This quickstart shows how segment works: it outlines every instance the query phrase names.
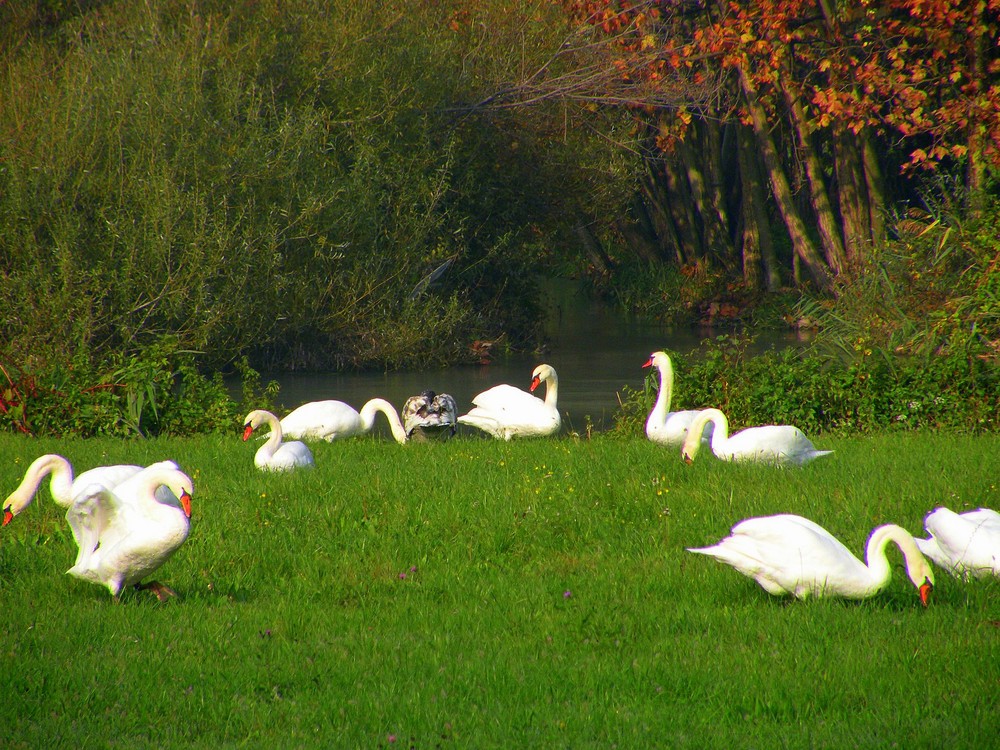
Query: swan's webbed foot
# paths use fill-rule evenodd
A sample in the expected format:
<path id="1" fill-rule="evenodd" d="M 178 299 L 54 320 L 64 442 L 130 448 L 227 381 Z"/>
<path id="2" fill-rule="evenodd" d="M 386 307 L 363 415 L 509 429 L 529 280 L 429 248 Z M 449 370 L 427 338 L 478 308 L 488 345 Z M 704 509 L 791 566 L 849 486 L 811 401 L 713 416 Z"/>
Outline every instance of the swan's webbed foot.
<path id="1" fill-rule="evenodd" d="M 160 602 L 165 602 L 171 597 L 175 597 L 176 593 L 169 587 L 157 581 L 149 581 L 151 582 L 136 584 L 135 586 L 136 590 L 150 590 L 155 594 Z"/>

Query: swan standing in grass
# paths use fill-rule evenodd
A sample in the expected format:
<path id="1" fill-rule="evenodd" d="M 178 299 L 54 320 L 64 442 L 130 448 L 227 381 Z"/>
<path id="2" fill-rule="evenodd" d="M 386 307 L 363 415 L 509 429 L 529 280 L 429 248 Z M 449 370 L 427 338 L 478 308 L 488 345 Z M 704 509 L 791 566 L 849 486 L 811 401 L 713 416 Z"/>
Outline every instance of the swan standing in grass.
<path id="1" fill-rule="evenodd" d="M 532 393 L 542 382 L 546 382 L 546 395 L 544 401 L 520 389 L 506 384 L 498 385 L 473 397 L 474 408 L 468 413 L 458 418 L 458 423 L 476 427 L 495 437 L 509 440 L 514 437 L 535 437 L 551 435 L 557 432 L 562 424 L 557 405 L 558 378 L 555 370 L 550 365 L 542 364 L 533 370 L 530 388 Z"/>
<path id="2" fill-rule="evenodd" d="M 256 451 L 254 460 L 257 467 L 264 470 L 281 471 L 291 470 L 298 467 L 315 465 L 311 450 L 303 443 L 298 441 L 282 442 L 283 433 L 278 418 L 273 414 L 265 410 L 254 410 L 247 414 L 244 425 L 243 441 L 248 440 L 253 431 L 263 424 L 270 426 L 270 434 L 266 442 Z"/>
<path id="3" fill-rule="evenodd" d="M 406 443 L 407 436 L 399 416 L 392 405 L 386 399 L 374 398 L 364 404 L 359 412 L 345 402 L 334 400 L 328 400 L 309 402 L 297 408 L 280 420 L 283 435 L 295 439 L 321 439 L 329 442 L 370 432 L 374 425 L 375 418 L 378 412 L 382 412 L 387 418 L 394 439 L 399 443 Z"/>
<path id="4" fill-rule="evenodd" d="M 745 519 L 733 527 L 731 535 L 712 547 L 688 548 L 690 552 L 711 556 L 755 580 L 771 595 L 791 595 L 798 598 L 830 596 L 858 599 L 870 597 L 885 588 L 890 578 L 891 570 L 886 554 L 886 546 L 892 541 L 902 550 L 908 576 L 919 591 L 921 601 L 926 607 L 934 581 L 933 571 L 911 535 L 903 528 L 891 524 L 878 527 L 871 533 L 866 546 L 866 564 L 857 559 L 846 547 L 826 530 L 808 519 L 793 514 Z"/>
<path id="5" fill-rule="evenodd" d="M 655 404 L 646 422 L 645 429 L 648 440 L 665 445 L 680 446 L 685 442 L 690 426 L 701 410 L 670 411 L 674 381 L 674 374 L 670 357 L 663 351 L 653 352 L 644 367 L 654 366 L 659 370 L 660 380 L 659 389 Z M 710 438 L 715 425 L 710 425 L 704 430 L 703 439 L 707 442 Z"/>
<path id="6" fill-rule="evenodd" d="M 990 509 L 983 508 L 959 514 L 947 508 L 940 507 L 928 514 L 924 521 L 925 528 L 930 535 L 928 539 L 916 539 L 916 543 L 925 556 L 954 576 L 967 580 L 970 576 L 984 578 L 993 576 L 1000 577 L 1000 514 Z"/>
<path id="7" fill-rule="evenodd" d="M 66 572 L 83 580 L 107 587 L 116 600 L 126 586 L 152 590 L 161 601 L 176 593 L 157 581 L 141 582 L 162 566 L 186 540 L 190 529 L 192 480 L 177 468 L 162 464 L 149 466 L 111 489 L 96 483 L 80 492 L 66 516 L 80 545 L 76 563 Z M 164 489 L 168 491 L 168 501 L 164 501 Z"/>
<path id="8" fill-rule="evenodd" d="M 784 465 L 801 466 L 819 457 L 834 452 L 829 450 L 817 450 L 801 430 L 791 425 L 771 425 L 747 428 L 729 437 L 728 419 L 720 409 L 710 408 L 701 411 L 689 428 L 689 433 L 683 445 L 682 458 L 689 463 L 693 461 L 701 447 L 703 430 L 710 422 L 715 427 L 709 444 L 715 456 L 727 461 L 751 461 Z"/>
<path id="9" fill-rule="evenodd" d="M 457 405 L 453 397 L 447 393 L 437 394 L 431 390 L 425 390 L 418 395 L 408 398 L 401 411 L 402 422 L 407 439 L 425 440 L 429 438 L 445 440 L 454 435 L 456 428 Z"/>

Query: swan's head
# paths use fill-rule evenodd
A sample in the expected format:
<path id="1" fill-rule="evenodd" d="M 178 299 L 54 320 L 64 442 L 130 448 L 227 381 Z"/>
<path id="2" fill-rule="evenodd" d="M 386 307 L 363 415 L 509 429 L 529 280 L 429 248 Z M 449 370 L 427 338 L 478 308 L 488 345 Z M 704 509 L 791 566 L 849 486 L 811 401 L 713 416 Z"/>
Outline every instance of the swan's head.
<path id="1" fill-rule="evenodd" d="M 530 391 L 534 391 L 542 382 L 556 379 L 556 374 L 554 368 L 547 364 L 543 364 L 536 367 L 532 374 L 532 378 L 530 387 Z"/>
<path id="2" fill-rule="evenodd" d="M 662 351 L 652 352 L 647 362 L 642 367 L 649 367 L 654 366 L 660 369 L 669 368 L 671 364 L 669 357 L 665 352 Z"/>
<path id="3" fill-rule="evenodd" d="M 254 410 L 247 414 L 244 423 L 243 441 L 247 441 L 255 429 L 265 422 L 269 423 L 273 421 L 277 421 L 275 417 L 265 410 Z"/>
<path id="4" fill-rule="evenodd" d="M 192 509 L 191 505 L 193 492 L 193 483 L 190 477 L 183 472 L 178 470 L 169 470 L 169 474 L 167 480 L 163 482 L 179 500 L 183 511 L 187 518 L 191 517 Z"/>
<path id="5" fill-rule="evenodd" d="M 910 579 L 914 585 L 918 590 L 921 603 L 926 607 L 929 603 L 930 597 L 934 587 L 934 573 L 932 567 L 923 556 L 918 552 L 909 564 L 907 568 L 907 572 Z"/>

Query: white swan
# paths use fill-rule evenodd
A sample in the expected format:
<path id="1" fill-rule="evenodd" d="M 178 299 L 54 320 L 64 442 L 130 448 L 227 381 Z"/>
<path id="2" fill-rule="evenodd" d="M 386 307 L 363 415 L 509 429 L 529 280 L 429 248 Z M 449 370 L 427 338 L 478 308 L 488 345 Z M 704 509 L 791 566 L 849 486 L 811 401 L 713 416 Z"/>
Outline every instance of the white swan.
<path id="1" fill-rule="evenodd" d="M 660 380 L 659 389 L 655 404 L 646 421 L 645 430 L 648 439 L 654 442 L 667 445 L 682 445 L 687 436 L 689 428 L 701 410 L 686 410 L 671 412 L 670 408 L 674 381 L 674 374 L 670 357 L 663 351 L 653 352 L 643 367 L 655 366 L 659 370 Z M 708 441 L 714 429 L 714 424 L 703 431 L 703 440 Z"/>
<path id="2" fill-rule="evenodd" d="M 84 472 L 74 479 L 72 467 L 68 460 L 58 454 L 44 454 L 31 463 L 26 471 L 21 483 L 4 501 L 2 526 L 6 526 L 33 501 L 45 476 L 50 475 L 50 492 L 54 501 L 61 507 L 70 508 L 82 491 L 95 486 L 112 489 L 144 469 L 138 465 L 113 465 L 97 467 Z M 175 462 L 168 460 L 150 465 L 178 469 Z M 166 500 L 170 493 L 166 488 L 160 488 L 161 500 Z M 80 540 L 71 524 L 75 542 L 80 546 Z"/>
<path id="3" fill-rule="evenodd" d="M 143 469 L 138 465 L 114 465 L 97 467 L 84 472 L 74 479 L 73 469 L 68 459 L 56 454 L 45 454 L 34 460 L 28 467 L 20 484 L 6 499 L 3 505 L 5 525 L 28 506 L 33 500 L 44 478 L 50 476 L 49 488 L 53 499 L 59 506 L 66 508 L 71 506 L 75 495 L 90 484 L 99 484 L 110 488 Z"/>
<path id="4" fill-rule="evenodd" d="M 415 396 L 412 396 L 406 400 L 401 411 L 402 422 L 407 439 L 423 440 L 430 438 L 445 440 L 455 434 L 457 407 L 454 397 L 445 393 L 437 394 L 431 390 L 426 390 Z"/>
<path id="5" fill-rule="evenodd" d="M 67 518 L 79 542 L 79 551 L 75 564 L 66 572 L 80 579 L 107 587 L 116 600 L 126 586 L 152 590 L 161 601 L 175 594 L 170 588 L 156 581 L 142 583 L 143 579 L 157 570 L 186 540 L 190 528 L 192 481 L 185 473 L 168 465 L 154 465 L 143 470 L 111 489 L 96 483 L 82 491 L 67 513 Z M 169 492 L 169 502 L 163 501 L 165 487 Z"/>
<path id="6" fill-rule="evenodd" d="M 558 431 L 562 423 L 557 406 L 558 377 L 555 370 L 550 365 L 542 364 L 533 370 L 530 390 L 534 391 L 542 381 L 546 383 L 546 394 L 544 402 L 524 391 L 506 384 L 498 385 L 473 397 L 474 408 L 465 415 L 459 417 L 457 422 L 478 428 L 498 438 L 509 440 L 513 437 L 533 437 L 550 435 Z"/>
<path id="7" fill-rule="evenodd" d="M 768 592 L 775 595 L 789 594 L 801 599 L 811 596 L 836 596 L 853 599 L 863 599 L 878 593 L 889 583 L 891 571 L 886 554 L 887 543 L 894 542 L 902 551 L 908 575 L 919 592 L 921 601 L 926 607 L 934 581 L 933 570 L 921 553 L 911 535 L 903 528 L 891 524 L 878 527 L 871 534 L 866 546 L 866 564 L 857 559 L 845 546 L 822 527 L 807 519 L 796 515 L 775 515 L 744 520 L 733 527 L 731 535 L 712 547 L 691 548 L 687 551 L 712 556 L 754 579 Z"/>
<path id="8" fill-rule="evenodd" d="M 315 465 L 311 450 L 303 443 L 298 441 L 282 442 L 283 433 L 278 418 L 273 414 L 265 410 L 254 410 L 247 414 L 244 423 L 243 441 L 248 440 L 253 431 L 263 424 L 270 426 L 270 434 L 266 442 L 256 451 L 254 461 L 257 467 L 264 470 L 283 471 L 294 469 L 298 467 Z"/>
<path id="9" fill-rule="evenodd" d="M 365 403 L 359 412 L 346 403 L 336 400 L 328 400 L 309 402 L 297 408 L 280 420 L 282 435 L 295 439 L 319 439 L 330 441 L 363 434 L 372 430 L 377 412 L 382 412 L 386 416 L 394 439 L 400 443 L 405 443 L 407 436 L 399 416 L 392 405 L 386 399 L 374 398 Z"/>
<path id="10" fill-rule="evenodd" d="M 954 576 L 967 580 L 971 576 L 982 578 L 993 576 L 1000 577 L 1000 513 L 987 508 L 983 508 L 959 514 L 947 508 L 942 507 L 934 510 L 925 517 L 924 526 L 931 536 L 927 539 L 916 539 L 916 543 L 925 556 Z"/>
<path id="11" fill-rule="evenodd" d="M 785 465 L 801 466 L 816 458 L 832 453 L 831 450 L 818 451 L 800 429 L 790 425 L 771 425 L 747 428 L 730 437 L 728 433 L 728 420 L 720 409 L 709 408 L 701 411 L 690 427 L 688 436 L 683 444 L 682 458 L 689 463 L 693 461 L 701 447 L 701 435 L 707 424 L 712 423 L 714 428 L 710 443 L 713 453 L 720 459 L 731 461 L 752 461 Z"/>

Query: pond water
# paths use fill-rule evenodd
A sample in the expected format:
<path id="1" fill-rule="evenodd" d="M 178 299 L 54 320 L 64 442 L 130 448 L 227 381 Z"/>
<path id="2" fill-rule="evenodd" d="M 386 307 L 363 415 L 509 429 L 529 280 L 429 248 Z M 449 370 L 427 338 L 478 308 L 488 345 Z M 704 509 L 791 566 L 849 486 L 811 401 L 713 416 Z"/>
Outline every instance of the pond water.
<path id="1" fill-rule="evenodd" d="M 665 349 L 686 354 L 695 350 L 704 338 L 713 338 L 721 332 L 712 330 L 674 329 L 628 317 L 589 298 L 575 282 L 547 281 L 545 333 L 549 344 L 545 353 L 495 357 L 489 365 L 463 365 L 439 369 L 382 372 L 311 374 L 263 374 L 264 381 L 276 379 L 281 387 L 278 399 L 279 416 L 307 401 L 330 399 L 345 401 L 358 409 L 370 398 L 383 397 L 399 409 L 407 398 L 426 389 L 452 394 L 462 414 L 471 409 L 474 395 L 502 382 L 527 390 L 533 368 L 544 361 L 556 369 L 559 379 L 558 402 L 565 430 L 585 431 L 588 419 L 596 430 L 611 428 L 623 385 L 640 389 L 649 370 L 642 367 L 654 350 Z M 793 332 L 769 331 L 756 339 L 753 348 L 758 351 L 803 345 L 805 339 Z M 389 435 L 383 416 L 376 417 L 377 434 Z M 544 384 L 535 394 L 544 397 Z"/>

